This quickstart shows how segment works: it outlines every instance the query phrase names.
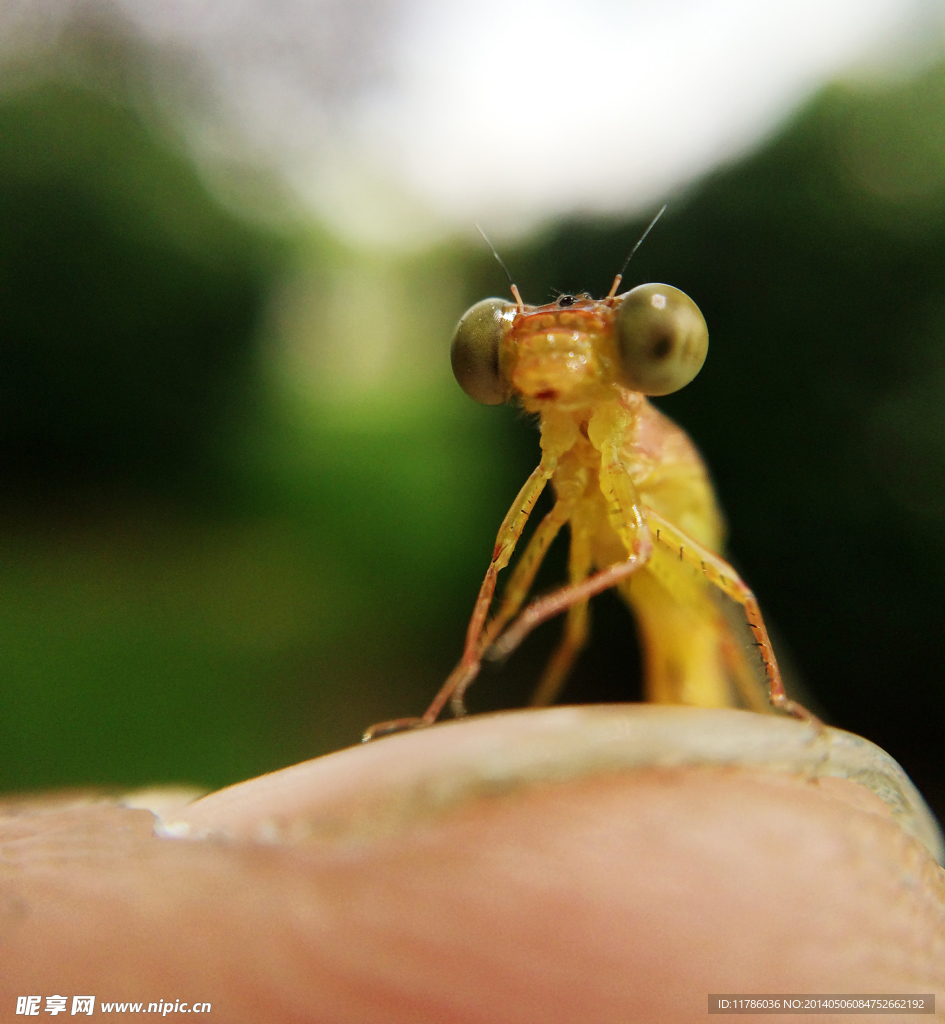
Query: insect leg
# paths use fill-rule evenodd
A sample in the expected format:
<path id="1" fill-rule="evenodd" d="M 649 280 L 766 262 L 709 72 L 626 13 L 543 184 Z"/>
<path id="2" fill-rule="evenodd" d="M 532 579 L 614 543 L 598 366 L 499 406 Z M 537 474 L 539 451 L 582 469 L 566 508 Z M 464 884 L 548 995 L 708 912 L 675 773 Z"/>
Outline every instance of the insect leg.
<path id="1" fill-rule="evenodd" d="M 571 504 L 559 500 L 539 525 L 515 568 L 507 586 L 499 610 L 483 629 L 478 640 L 476 670 L 477 674 L 483 652 L 501 632 L 507 622 L 517 614 L 533 582 L 539 568 L 549 547 L 570 515 Z M 465 691 L 476 676 L 467 672 L 455 685 L 450 698 L 452 710 L 455 716 L 462 717 L 466 712 L 463 700 Z"/>
<path id="2" fill-rule="evenodd" d="M 574 603 L 568 610 L 562 640 L 549 662 L 531 701 L 532 706 L 549 706 L 557 697 L 575 660 L 587 641 L 589 612 L 587 599 Z M 587 578 L 592 566 L 590 532 L 584 522 L 576 521 L 576 517 L 571 520 L 571 543 L 569 555 L 569 576 L 572 586 Z"/>
<path id="3" fill-rule="evenodd" d="M 508 622 L 518 613 L 549 547 L 571 514 L 572 503 L 559 500 L 538 526 L 514 570 L 503 595 L 502 602 L 495 616 L 489 621 L 480 638 L 480 650 L 487 648 Z"/>
<path id="4" fill-rule="evenodd" d="M 515 568 L 507 586 L 498 612 L 486 625 L 479 638 L 477 672 L 482 654 L 502 631 L 507 623 L 519 612 L 548 549 L 562 527 L 570 518 L 587 485 L 588 473 L 585 467 L 570 466 L 554 478 L 559 500 L 539 525 Z M 465 691 L 474 679 L 473 675 L 463 679 L 455 688 L 451 698 L 452 711 L 458 718 L 466 713 L 463 701 Z M 580 578 L 587 575 L 586 569 Z"/>
<path id="5" fill-rule="evenodd" d="M 454 691 L 465 689 L 478 673 L 481 661 L 481 638 L 495 590 L 498 572 L 507 566 L 536 501 L 557 467 L 560 458 L 573 447 L 578 438 L 578 426 L 569 414 L 558 415 L 550 412 L 542 416 L 541 431 L 542 459 L 522 488 L 505 517 L 498 532 L 491 561 L 477 598 L 469 625 L 462 659 L 443 685 L 422 718 L 399 719 L 371 726 L 362 736 L 362 742 L 398 731 L 433 724 Z"/>
<path id="6" fill-rule="evenodd" d="M 680 558 L 704 573 L 705 577 L 729 597 L 742 606 L 764 664 L 769 687 L 769 698 L 773 706 L 803 720 L 819 725 L 819 720 L 802 706 L 788 697 L 785 691 L 773 649 L 755 596 L 727 561 L 684 533 L 650 508 L 646 508 L 646 514 L 656 541 L 667 546 Z"/>
<path id="7" fill-rule="evenodd" d="M 494 594 L 498 574 L 508 563 L 533 507 L 556 467 L 557 455 L 545 452 L 539 465 L 528 478 L 505 517 L 497 535 L 491 562 L 479 591 L 467 632 L 463 656 L 421 718 L 399 719 L 371 726 L 362 737 L 362 742 L 405 729 L 432 724 L 457 688 L 461 693 L 478 674 L 481 661 L 480 639 Z"/>
<path id="8" fill-rule="evenodd" d="M 628 411 L 615 404 L 597 410 L 587 424 L 588 438 L 600 454 L 599 484 L 607 505 L 607 513 L 611 526 L 622 542 L 629 556 L 633 556 L 640 548 L 641 543 L 645 545 L 647 558 L 651 549 L 647 531 L 647 522 L 640 499 L 628 468 L 621 456 L 621 448 L 630 417 Z"/>
<path id="9" fill-rule="evenodd" d="M 723 661 L 731 677 L 734 681 L 739 695 L 749 709 L 761 713 L 772 713 L 772 705 L 765 698 L 763 689 L 759 687 L 751 673 L 749 665 L 745 662 L 743 654 L 734 640 L 720 623 L 719 631 L 721 638 L 719 648 Z"/>
<path id="10" fill-rule="evenodd" d="M 616 406 L 594 414 L 588 424 L 588 437 L 600 453 L 599 484 L 607 505 L 607 513 L 611 524 L 627 551 L 627 560 L 613 565 L 530 604 L 512 625 L 491 647 L 490 656 L 498 658 L 510 654 L 533 629 L 548 619 L 580 602 L 585 601 L 629 576 L 647 562 L 652 551 L 652 542 L 644 510 L 630 475 L 620 458 L 620 442 L 626 427 L 627 411 Z"/>
<path id="11" fill-rule="evenodd" d="M 499 637 L 486 654 L 490 658 L 502 658 L 511 653 L 533 629 L 579 602 L 586 601 L 628 577 L 646 563 L 649 553 L 632 554 L 626 561 L 619 562 L 588 577 L 579 583 L 569 585 L 531 603 L 512 625 Z"/>

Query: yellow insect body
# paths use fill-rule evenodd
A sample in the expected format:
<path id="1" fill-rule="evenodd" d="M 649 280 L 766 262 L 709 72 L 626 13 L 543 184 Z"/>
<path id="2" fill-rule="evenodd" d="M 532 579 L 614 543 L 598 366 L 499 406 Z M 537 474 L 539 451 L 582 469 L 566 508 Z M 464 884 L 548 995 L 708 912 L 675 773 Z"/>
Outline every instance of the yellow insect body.
<path id="1" fill-rule="evenodd" d="M 525 306 L 513 285 L 516 303 L 490 298 L 474 305 L 461 320 L 453 341 L 452 362 L 458 381 L 471 396 L 489 405 L 514 398 L 540 418 L 542 457 L 504 519 L 469 625 L 462 659 L 422 718 L 398 720 L 371 728 L 365 738 L 435 721 L 447 700 L 460 715 L 464 690 L 477 674 L 484 653 L 507 654 L 539 623 L 566 610 L 564 635 L 543 676 L 532 703 L 553 702 L 588 634 L 588 599 L 614 585 L 635 613 L 642 642 L 646 698 L 650 701 L 720 707 L 742 704 L 761 711 L 775 706 L 808 720 L 813 716 L 785 695 L 771 645 L 754 596 L 721 555 L 723 523 L 705 465 L 686 433 L 651 405 L 646 396 L 666 394 L 687 384 L 702 366 L 709 337 L 699 308 L 683 293 L 667 285 L 643 285 L 617 297 L 618 278 L 606 299 L 566 295 L 542 307 Z M 565 523 L 570 529 L 569 585 L 521 610 L 545 552 Z M 556 494 L 555 504 L 534 531 L 511 576 L 496 614 L 487 622 L 499 572 L 507 566 L 534 505 L 549 480 Z M 743 608 L 770 689 L 767 695 L 759 688 L 713 591 L 721 591 Z"/>
<path id="2" fill-rule="evenodd" d="M 678 554 L 657 540 L 646 563 L 630 577 L 616 585 L 634 612 L 642 642 L 646 699 L 653 702 L 693 704 L 703 706 L 729 706 L 734 702 L 719 651 L 719 610 L 708 582 L 695 575 L 689 565 L 680 566 Z M 721 548 L 722 524 L 705 467 L 687 435 L 643 398 L 629 393 L 621 397 L 636 407 L 623 435 L 617 458 L 635 487 L 641 506 L 656 512 L 714 552 Z M 570 521 L 572 544 L 590 553 L 592 567 L 600 569 L 626 560 L 625 547 L 609 519 L 599 477 L 600 453 L 587 441 L 574 452 L 588 467 L 588 486 Z M 552 684 L 545 675 L 543 698 L 551 698 Z M 558 472 L 551 479 L 557 490 Z"/>

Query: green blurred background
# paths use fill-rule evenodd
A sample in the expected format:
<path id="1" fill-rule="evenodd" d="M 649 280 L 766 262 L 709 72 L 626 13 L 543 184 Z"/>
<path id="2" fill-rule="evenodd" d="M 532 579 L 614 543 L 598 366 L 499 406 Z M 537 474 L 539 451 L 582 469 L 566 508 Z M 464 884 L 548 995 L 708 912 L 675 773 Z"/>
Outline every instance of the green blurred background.
<path id="1" fill-rule="evenodd" d="M 0 785 L 3 789 L 186 782 L 215 787 L 355 742 L 366 724 L 421 711 L 458 656 L 471 605 L 503 513 L 537 458 L 537 434 L 515 410 L 478 408 L 454 385 L 447 356 L 453 323 L 469 303 L 507 288 L 492 258 L 472 239 L 415 255 L 355 250 L 307 223 L 252 221 L 211 195 L 173 131 L 141 95 L 53 78 L 0 92 Z M 867 736 L 895 755 L 945 818 L 945 672 L 941 650 L 945 577 L 945 67 L 932 67 L 905 81 L 827 88 L 762 149 L 679 196 L 632 264 L 627 283 L 664 279 L 692 294 L 706 314 L 713 342 L 705 370 L 688 389 L 659 403 L 688 429 L 708 459 L 730 524 L 730 550 L 771 619 L 780 653 L 831 723 Z M 548 301 L 556 290 L 604 293 L 646 219 L 635 222 L 570 220 L 503 254 L 527 301 Z M 563 696 L 567 702 L 638 698 L 638 655 L 629 616 L 611 595 L 596 600 L 594 639 Z M 552 622 L 469 694 L 474 711 L 521 704 L 560 628 Z M 564 567 L 560 551 L 541 578 L 548 587 Z"/>

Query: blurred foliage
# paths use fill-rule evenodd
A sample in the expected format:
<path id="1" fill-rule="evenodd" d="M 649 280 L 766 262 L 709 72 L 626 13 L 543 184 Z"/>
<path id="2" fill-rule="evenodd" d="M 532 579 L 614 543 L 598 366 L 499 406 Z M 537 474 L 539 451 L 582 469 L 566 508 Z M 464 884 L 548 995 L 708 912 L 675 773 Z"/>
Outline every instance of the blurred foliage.
<path id="1" fill-rule="evenodd" d="M 360 259 L 317 236 L 273 237 L 240 221 L 210 196 L 195 170 L 137 109 L 99 93 L 60 84 L 8 94 L 0 103 L 0 674 L 0 781 L 4 787 L 184 780 L 218 785 L 356 740 L 368 719 L 385 715 L 387 699 L 416 705 L 434 688 L 453 655 L 453 636 L 438 637 L 437 615 L 464 617 L 468 585 L 444 600 L 439 585 L 450 567 L 465 566 L 471 586 L 505 477 L 487 458 L 497 426 L 453 401 L 448 365 L 432 359 L 445 401 L 429 400 L 424 356 L 398 352 L 392 377 L 385 358 L 370 358 L 372 340 L 395 345 L 387 320 L 414 345 L 423 336 L 436 348 L 451 328 L 452 310 L 417 306 L 415 289 L 436 275 L 439 253 L 371 274 Z M 273 350 L 294 352 L 275 313 L 298 281 L 315 293 L 314 324 L 287 323 L 308 349 L 301 360 L 273 357 Z M 421 379 L 420 392 L 397 398 L 397 381 L 410 373 Z M 339 279 L 354 281 L 354 293 L 337 296 Z M 458 450 L 474 456 L 471 468 L 454 458 Z M 387 283 L 384 302 L 367 287 Z M 336 342 L 335 364 L 324 354 Z"/>
<path id="2" fill-rule="evenodd" d="M 7 98 L 0 109 L 0 470 L 4 490 L 30 480 L 61 486 L 71 478 L 82 480 L 137 477 L 145 481 L 193 470 L 205 455 L 212 425 L 243 396 L 254 350 L 272 245 L 211 203 L 190 165 L 166 146 L 162 146 L 128 109 L 75 90 L 51 86 Z"/>
<path id="3" fill-rule="evenodd" d="M 194 168 L 130 106 L 76 88 L 45 86 L 0 96 L 0 679 L 0 782 L 4 787 L 183 780 L 218 785 L 350 742 L 372 721 L 420 711 L 454 661 L 498 523 L 538 454 L 534 426 L 513 410 L 477 408 L 451 383 L 446 352 L 452 323 L 469 302 L 507 288 L 488 252 L 460 246 L 403 259 L 356 253 L 307 229 L 279 239 L 244 223 L 210 196 Z M 945 246 L 945 71 L 882 87 L 831 87 L 759 153 L 710 177 L 672 207 L 631 264 L 626 283 L 665 279 L 689 292 L 703 308 L 713 337 L 708 362 L 696 383 L 660 404 L 688 429 L 707 457 L 730 522 L 730 548 L 776 627 L 780 649 L 835 724 L 865 734 L 897 755 L 942 814 L 945 792 L 939 751 L 945 693 L 937 640 L 945 600 L 945 294 L 941 285 Z M 603 294 L 644 224 L 575 220 L 503 254 L 528 301 L 545 301 L 555 289 Z M 630 617 L 611 595 L 596 600 L 594 642 L 581 660 L 564 700 L 630 699 L 638 690 Z M 470 694 L 475 709 L 521 702 L 559 628 L 550 623 L 501 671 L 489 672 Z M 563 572 L 559 550 L 541 577 L 547 587 Z"/>

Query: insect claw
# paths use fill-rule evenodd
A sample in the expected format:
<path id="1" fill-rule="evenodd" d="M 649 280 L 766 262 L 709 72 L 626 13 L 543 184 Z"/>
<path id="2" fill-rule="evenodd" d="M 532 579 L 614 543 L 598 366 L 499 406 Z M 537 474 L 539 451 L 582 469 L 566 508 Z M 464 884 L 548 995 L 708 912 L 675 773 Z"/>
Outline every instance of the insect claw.
<path id="1" fill-rule="evenodd" d="M 499 641 L 495 641 L 482 653 L 482 660 L 497 663 L 506 659 L 511 652 L 503 650 Z"/>
<path id="2" fill-rule="evenodd" d="M 366 743 L 379 738 L 401 732 L 425 727 L 431 724 L 422 718 L 401 718 L 380 723 L 370 726 L 362 735 L 361 742 Z"/>
<path id="3" fill-rule="evenodd" d="M 458 692 L 452 696 L 450 703 L 451 710 L 454 718 L 459 719 L 466 717 L 468 713 L 464 700 L 464 693 Z"/>

